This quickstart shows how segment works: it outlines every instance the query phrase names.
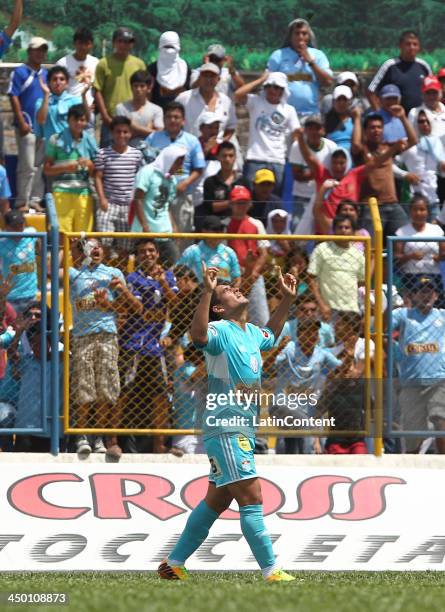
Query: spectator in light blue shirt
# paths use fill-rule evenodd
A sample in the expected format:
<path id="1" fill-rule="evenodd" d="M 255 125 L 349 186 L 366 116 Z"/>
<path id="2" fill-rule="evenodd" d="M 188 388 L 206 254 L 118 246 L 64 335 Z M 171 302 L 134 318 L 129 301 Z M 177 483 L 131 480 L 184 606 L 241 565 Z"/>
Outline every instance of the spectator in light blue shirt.
<path id="1" fill-rule="evenodd" d="M 277 341 L 276 347 L 284 336 L 288 336 L 292 341 L 296 342 L 297 338 L 298 326 L 299 321 L 307 319 L 316 320 L 320 320 L 320 315 L 317 303 L 314 298 L 309 295 L 302 295 L 297 298 L 295 309 L 295 318 L 291 318 L 285 322 L 283 329 Z M 329 348 L 334 346 L 335 342 L 335 334 L 333 326 L 327 322 L 321 321 L 319 331 L 319 341 L 318 345 L 323 348 Z"/>
<path id="2" fill-rule="evenodd" d="M 438 296 L 436 280 L 430 275 L 419 276 L 411 291 L 412 308 L 397 308 L 392 315 L 392 331 L 398 331 L 399 349 L 396 354 L 401 390 L 398 398 L 402 416 L 402 431 L 427 431 L 431 422 L 436 430 L 445 431 L 445 310 L 433 308 Z M 407 451 L 415 451 L 421 441 L 417 438 L 406 438 Z M 436 445 L 439 453 L 445 454 L 445 438 L 436 438 Z"/>
<path id="3" fill-rule="evenodd" d="M 389 84 L 386 85 L 380 90 L 379 95 L 381 106 L 378 112 L 383 118 L 384 124 L 383 141 L 390 144 L 403 139 L 407 139 L 406 131 L 401 120 L 391 112 L 391 107 L 395 105 L 400 105 L 401 99 L 401 94 L 400 89 L 395 85 Z"/>
<path id="4" fill-rule="evenodd" d="M 202 283 L 202 262 L 205 262 L 207 268 L 212 267 L 218 268 L 218 278 L 228 282 L 234 286 L 240 286 L 241 276 L 240 268 L 237 256 L 233 249 L 222 243 L 220 238 L 203 239 L 197 244 L 187 247 L 177 264 L 184 264 L 195 273 L 200 283 Z M 202 228 L 203 232 L 214 233 L 219 233 L 223 232 L 223 225 L 219 217 L 213 216 L 209 216 L 204 219 Z"/>
<path id="5" fill-rule="evenodd" d="M 175 197 L 177 188 L 177 174 L 185 160 L 186 150 L 184 146 L 175 143 L 163 149 L 154 162 L 141 168 L 138 172 L 135 179 L 135 192 L 134 197 L 135 215 L 131 222 L 131 232 L 140 232 L 171 233 L 174 228 L 174 222 L 170 209 Z M 175 241 L 164 238 L 159 238 L 157 243 L 161 256 L 162 263 L 174 264 L 179 256 Z"/>
<path id="6" fill-rule="evenodd" d="M 293 105 L 299 115 L 319 114 L 319 100 L 320 86 L 330 86 L 333 80 L 328 59 L 322 51 L 315 48 L 316 44 L 314 33 L 305 19 L 296 19 L 289 23 L 287 35 L 283 47 L 273 52 L 268 61 L 267 67 L 270 72 L 283 72 L 288 76 L 290 96 L 286 103 Z"/>
<path id="7" fill-rule="evenodd" d="M 152 147 L 161 150 L 172 144 L 182 145 L 188 150 L 180 173 L 177 174 L 177 192 L 172 211 L 178 230 L 182 232 L 189 232 L 194 230 L 194 207 L 192 199 L 192 190 L 206 167 L 206 162 L 202 148 L 198 138 L 183 129 L 185 122 L 185 111 L 183 105 L 178 102 L 171 102 L 164 108 L 164 120 L 165 130 L 154 132 L 147 137 L 146 143 Z"/>
<path id="8" fill-rule="evenodd" d="M 0 260 L 3 279 L 3 283 L 9 284 L 9 291 L 6 298 L 17 312 L 23 312 L 35 298 L 38 290 L 36 255 L 39 239 L 32 236 L 35 228 L 26 228 L 22 211 L 12 210 L 5 214 L 5 228 L 7 232 L 16 232 L 18 237 L 7 237 L 0 239 Z"/>
<path id="9" fill-rule="evenodd" d="M 42 88 L 45 96 L 36 101 L 36 116 L 37 132 L 39 136 L 44 138 L 47 142 L 52 135 L 62 133 L 68 126 L 68 112 L 70 107 L 84 103 L 87 119 L 89 116 L 89 109 L 85 97 L 88 87 L 82 92 L 82 97 L 73 95 L 68 91 L 69 81 L 69 73 L 65 67 L 56 65 L 49 70 L 47 78 L 48 85 L 42 83 Z"/>

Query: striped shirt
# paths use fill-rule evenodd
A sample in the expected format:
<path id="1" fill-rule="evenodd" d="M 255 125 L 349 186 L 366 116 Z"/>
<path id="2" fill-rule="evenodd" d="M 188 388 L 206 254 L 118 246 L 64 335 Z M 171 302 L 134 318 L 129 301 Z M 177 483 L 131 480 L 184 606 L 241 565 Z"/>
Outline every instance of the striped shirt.
<path id="1" fill-rule="evenodd" d="M 105 196 L 112 203 L 120 205 L 128 205 L 131 201 L 134 189 L 134 183 L 137 172 L 142 165 L 142 153 L 138 150 L 129 146 L 124 153 L 119 153 L 110 146 L 99 150 L 95 163 L 96 170 L 103 172 L 103 181 Z"/>

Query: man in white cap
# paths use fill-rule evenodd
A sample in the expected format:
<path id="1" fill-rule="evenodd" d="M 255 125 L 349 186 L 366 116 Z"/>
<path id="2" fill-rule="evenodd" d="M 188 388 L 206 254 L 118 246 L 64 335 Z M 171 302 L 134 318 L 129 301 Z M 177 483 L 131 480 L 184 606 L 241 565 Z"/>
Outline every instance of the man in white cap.
<path id="1" fill-rule="evenodd" d="M 19 66 L 12 72 L 8 91 L 14 116 L 14 122 L 18 153 L 16 207 L 25 207 L 29 206 L 38 208 L 44 194 L 44 188 L 42 176 L 42 169 L 44 150 L 42 139 L 38 141 L 35 132 L 35 116 L 37 100 L 42 99 L 44 95 L 41 82 L 46 83 L 47 71 L 41 66 L 45 60 L 48 49 L 48 43 L 43 37 L 32 37 L 28 46 L 28 59 L 26 63 Z"/>
<path id="2" fill-rule="evenodd" d="M 325 118 L 325 126 L 326 136 L 340 147 L 349 151 L 351 146 L 352 133 L 353 129 L 353 122 L 351 116 L 351 104 L 353 96 L 352 90 L 347 85 L 338 85 L 333 92 L 333 105 L 331 109 L 327 114 Z"/>
<path id="3" fill-rule="evenodd" d="M 351 108 L 359 107 L 362 113 L 363 113 L 370 108 L 369 101 L 364 97 L 360 95 L 360 83 L 356 74 L 351 71 L 345 71 L 338 74 L 336 78 L 336 86 L 341 85 L 345 85 L 349 87 L 353 94 L 351 102 Z M 320 111 L 323 117 L 327 114 L 332 107 L 333 103 L 333 96 L 331 92 L 323 97 L 320 106 Z"/>
<path id="4" fill-rule="evenodd" d="M 234 105 L 228 96 L 217 91 L 216 88 L 220 78 L 220 67 L 210 62 L 202 65 L 199 69 L 198 87 L 194 89 L 186 91 L 177 96 L 176 101 L 181 103 L 185 109 L 185 130 L 199 137 L 199 118 L 204 111 L 210 111 L 218 114 L 221 118 L 220 129 L 218 136 L 218 141 L 229 140 L 235 131 L 237 121 Z"/>
<path id="5" fill-rule="evenodd" d="M 274 172 L 276 181 L 275 192 L 280 195 L 282 185 L 288 145 L 288 136 L 296 138 L 296 131 L 300 125 L 295 108 L 286 102 L 289 95 L 287 76 L 281 72 L 274 72 L 270 73 L 266 71 L 261 77 L 245 85 L 236 91 L 235 96 L 236 103 L 245 104 L 249 113 L 249 135 L 244 175 L 252 182 L 258 170 L 266 168 Z M 252 94 L 253 90 L 264 84 L 264 90 L 259 94 Z"/>
<path id="6" fill-rule="evenodd" d="M 218 152 L 219 146 L 217 140 L 220 127 L 221 118 L 217 113 L 213 113 L 208 111 L 204 111 L 199 118 L 199 126 L 200 132 L 199 141 L 201 145 L 206 163 L 206 167 L 198 180 L 192 186 L 192 193 L 193 203 L 195 207 L 199 206 L 203 200 L 203 187 L 205 179 L 209 176 L 213 176 L 219 172 L 221 165 L 218 159 Z"/>
<path id="7" fill-rule="evenodd" d="M 226 55 L 226 49 L 220 44 L 211 44 L 208 48 L 206 54 L 203 59 L 203 63 L 212 63 L 216 65 L 220 68 L 220 79 L 216 87 L 217 91 L 225 94 L 233 99 L 233 94 L 237 89 L 246 83 L 234 66 L 233 56 Z M 198 86 L 199 73 L 199 69 L 194 69 L 191 78 L 192 87 Z"/>
<path id="8" fill-rule="evenodd" d="M 307 207 L 316 194 L 316 190 L 315 176 L 313 172 L 306 162 L 300 149 L 298 141 L 295 141 L 290 148 L 289 160 L 292 165 L 292 169 L 294 181 L 292 194 L 294 202 L 293 211 L 293 229 L 296 228 Z M 304 120 L 304 139 L 311 152 L 323 166 L 327 165 L 333 152 L 337 149 L 337 145 L 332 141 L 324 137 L 325 132 L 323 118 L 319 115 L 309 115 Z"/>

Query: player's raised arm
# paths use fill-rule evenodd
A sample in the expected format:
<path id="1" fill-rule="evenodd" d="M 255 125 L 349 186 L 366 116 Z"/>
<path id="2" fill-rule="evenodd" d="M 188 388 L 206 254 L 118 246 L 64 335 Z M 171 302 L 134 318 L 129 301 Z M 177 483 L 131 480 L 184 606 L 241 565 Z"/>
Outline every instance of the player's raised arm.
<path id="1" fill-rule="evenodd" d="M 278 285 L 282 295 L 282 299 L 268 321 L 267 326 L 273 333 L 276 338 L 278 338 L 288 317 L 290 307 L 296 296 L 297 284 L 297 280 L 295 276 L 287 272 L 283 277 L 280 266 L 275 266 L 278 273 Z"/>
<path id="2" fill-rule="evenodd" d="M 209 309 L 213 292 L 217 285 L 217 280 L 218 270 L 215 268 L 207 268 L 204 262 L 202 262 L 202 268 L 203 282 L 204 286 L 202 296 L 194 315 L 192 322 L 190 331 L 193 342 L 198 345 L 203 345 L 207 344 L 207 332 L 209 320 Z"/>

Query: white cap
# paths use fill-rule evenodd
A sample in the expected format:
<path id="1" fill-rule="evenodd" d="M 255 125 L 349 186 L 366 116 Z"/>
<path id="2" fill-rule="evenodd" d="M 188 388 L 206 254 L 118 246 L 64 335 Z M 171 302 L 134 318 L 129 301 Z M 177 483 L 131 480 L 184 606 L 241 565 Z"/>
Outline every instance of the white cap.
<path id="1" fill-rule="evenodd" d="M 352 90 L 347 86 L 343 85 L 336 86 L 333 92 L 333 99 L 335 100 L 342 96 L 346 97 L 349 100 L 351 100 L 353 96 Z"/>
<path id="2" fill-rule="evenodd" d="M 338 75 L 336 80 L 338 85 L 341 85 L 348 81 L 352 81 L 356 84 L 358 85 L 359 83 L 358 79 L 355 73 L 354 73 L 350 71 L 344 71 L 346 72 L 342 72 Z"/>
<path id="3" fill-rule="evenodd" d="M 271 85 L 275 85 L 284 89 L 287 89 L 288 85 L 288 80 L 287 75 L 282 72 L 271 72 L 264 83 L 264 87 Z"/>
<path id="4" fill-rule="evenodd" d="M 216 64 L 209 62 L 204 64 L 198 69 L 199 73 L 206 72 L 211 72 L 219 76 L 220 74 L 220 69 Z"/>
<path id="5" fill-rule="evenodd" d="M 42 37 L 32 37 L 28 45 L 28 49 L 38 49 L 44 46 L 48 47 L 48 41 Z"/>
<path id="6" fill-rule="evenodd" d="M 199 126 L 204 125 L 210 125 L 216 122 L 221 122 L 222 118 L 219 113 L 215 112 L 207 111 L 205 111 L 200 114 L 198 121 Z"/>

